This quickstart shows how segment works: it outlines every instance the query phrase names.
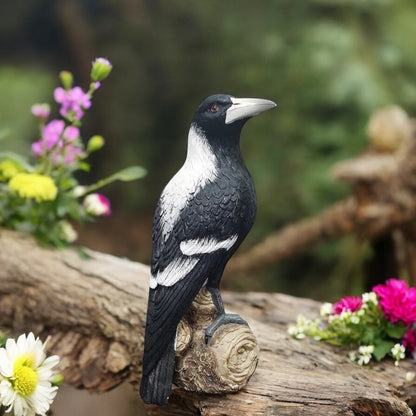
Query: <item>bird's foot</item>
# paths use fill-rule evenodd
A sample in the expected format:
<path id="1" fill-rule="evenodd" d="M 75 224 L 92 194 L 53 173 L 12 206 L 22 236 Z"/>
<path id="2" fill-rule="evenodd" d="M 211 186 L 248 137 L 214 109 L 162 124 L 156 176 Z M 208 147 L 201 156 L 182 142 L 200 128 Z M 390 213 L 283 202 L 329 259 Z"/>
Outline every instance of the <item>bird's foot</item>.
<path id="1" fill-rule="evenodd" d="M 206 345 L 210 344 L 212 337 L 216 330 L 221 326 L 232 323 L 248 326 L 248 323 L 237 314 L 222 314 L 215 319 L 205 330 L 205 341 Z"/>

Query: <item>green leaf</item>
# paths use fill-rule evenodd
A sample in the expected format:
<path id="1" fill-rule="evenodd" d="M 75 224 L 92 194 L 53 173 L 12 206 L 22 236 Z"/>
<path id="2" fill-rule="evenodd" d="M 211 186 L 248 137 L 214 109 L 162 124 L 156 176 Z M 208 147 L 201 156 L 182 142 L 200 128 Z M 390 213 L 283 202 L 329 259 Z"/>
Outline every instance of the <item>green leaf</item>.
<path id="1" fill-rule="evenodd" d="M 395 342 L 387 341 L 379 341 L 375 346 L 373 354 L 377 361 L 381 360 L 390 352 L 392 348 L 395 344 Z"/>
<path id="2" fill-rule="evenodd" d="M 59 188 L 65 191 L 69 189 L 75 188 L 78 184 L 78 182 L 75 178 L 71 177 L 62 177 L 57 184 Z"/>
<path id="3" fill-rule="evenodd" d="M 143 167 L 139 166 L 130 166 L 115 173 L 108 178 L 113 178 L 113 180 L 130 181 L 134 180 L 139 179 L 145 176 L 147 172 L 146 171 Z"/>
<path id="4" fill-rule="evenodd" d="M 88 253 L 86 248 L 82 246 L 76 246 L 75 249 L 80 257 L 87 260 L 92 259 L 92 256 Z"/>
<path id="5" fill-rule="evenodd" d="M 2 332 L 0 332 L 0 348 L 4 347 L 6 343 L 7 339 L 8 338 L 6 334 Z"/>
<path id="6" fill-rule="evenodd" d="M 407 329 L 405 326 L 397 324 L 389 323 L 389 324 L 386 328 L 386 332 L 388 336 L 394 339 L 401 339 L 404 335 L 406 333 Z"/>
<path id="7" fill-rule="evenodd" d="M 96 190 L 117 180 L 124 181 L 130 181 L 138 179 L 144 177 L 147 173 L 146 169 L 140 166 L 131 166 L 113 174 L 108 177 L 101 180 L 94 184 L 87 187 L 84 193 L 85 194 L 89 193 Z"/>
<path id="8" fill-rule="evenodd" d="M 374 339 L 376 339 L 380 337 L 378 329 L 370 328 L 369 328 L 365 330 L 361 337 L 361 341 L 360 342 L 365 345 L 369 345 L 374 344 Z"/>
<path id="9" fill-rule="evenodd" d="M 89 172 L 91 167 L 89 163 L 85 162 L 81 162 L 79 165 L 79 169 L 86 172 Z"/>

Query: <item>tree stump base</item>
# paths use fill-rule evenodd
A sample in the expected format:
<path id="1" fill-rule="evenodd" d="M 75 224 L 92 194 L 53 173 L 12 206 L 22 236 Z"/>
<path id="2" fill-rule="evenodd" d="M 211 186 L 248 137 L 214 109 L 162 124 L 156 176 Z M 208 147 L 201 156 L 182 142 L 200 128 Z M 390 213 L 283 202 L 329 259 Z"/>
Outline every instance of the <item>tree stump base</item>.
<path id="1" fill-rule="evenodd" d="M 209 345 L 205 344 L 205 329 L 217 316 L 216 309 L 212 302 L 211 295 L 206 289 L 202 289 L 192 304 L 184 318 L 178 326 L 176 350 L 177 362 L 175 378 L 175 385 L 189 391 L 211 393 L 216 394 L 236 392 L 245 386 L 257 367 L 259 349 L 256 339 L 250 328 L 246 325 L 234 324 L 227 324 L 219 327 L 213 336 Z"/>

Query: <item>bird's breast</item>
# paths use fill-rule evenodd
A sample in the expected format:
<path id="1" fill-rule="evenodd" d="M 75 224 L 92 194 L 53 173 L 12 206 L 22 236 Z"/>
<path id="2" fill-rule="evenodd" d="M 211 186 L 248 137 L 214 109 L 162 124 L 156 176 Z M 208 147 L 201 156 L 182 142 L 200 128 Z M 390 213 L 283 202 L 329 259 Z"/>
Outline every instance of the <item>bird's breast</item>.
<path id="1" fill-rule="evenodd" d="M 204 189 L 207 184 L 215 180 L 217 173 L 217 169 L 215 163 L 203 163 L 195 164 L 187 162 L 183 166 L 169 182 L 162 193 L 160 200 L 161 210 L 161 220 L 163 231 L 165 238 L 169 235 L 177 221 L 182 211 L 193 197 Z"/>

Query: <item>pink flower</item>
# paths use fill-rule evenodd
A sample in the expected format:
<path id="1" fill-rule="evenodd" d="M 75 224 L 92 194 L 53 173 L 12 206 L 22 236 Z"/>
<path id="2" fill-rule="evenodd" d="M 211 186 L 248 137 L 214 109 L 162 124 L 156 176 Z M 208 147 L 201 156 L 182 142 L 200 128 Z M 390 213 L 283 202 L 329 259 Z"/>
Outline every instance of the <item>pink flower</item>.
<path id="1" fill-rule="evenodd" d="M 79 148 L 71 145 L 69 145 L 64 148 L 62 152 L 64 157 L 63 162 L 65 164 L 69 164 L 74 162 L 79 158 L 80 158 L 84 155 L 83 151 Z"/>
<path id="2" fill-rule="evenodd" d="M 97 193 L 93 193 L 86 196 L 84 200 L 83 205 L 88 213 L 92 215 L 101 216 L 107 216 L 111 214 L 111 210 L 110 201 L 104 195 Z"/>
<path id="3" fill-rule="evenodd" d="M 66 145 L 61 149 L 55 151 L 52 156 L 52 160 L 55 165 L 66 165 L 70 164 L 74 162 L 78 159 L 84 156 L 83 152 L 80 148 L 70 145 Z"/>
<path id="4" fill-rule="evenodd" d="M 31 111 L 34 116 L 38 119 L 42 121 L 46 121 L 49 116 L 50 112 L 50 106 L 47 104 L 36 104 L 31 107 Z"/>
<path id="5" fill-rule="evenodd" d="M 33 152 L 36 156 L 40 156 L 43 152 L 42 142 L 40 140 L 32 143 L 31 148 Z"/>
<path id="6" fill-rule="evenodd" d="M 416 329 L 414 326 L 413 328 L 409 328 L 403 338 L 403 345 L 409 353 L 413 354 L 413 355 L 416 360 Z"/>
<path id="7" fill-rule="evenodd" d="M 80 136 L 80 131 L 78 127 L 73 126 L 69 126 L 64 130 L 63 134 L 63 138 L 67 140 L 65 141 L 72 141 L 76 139 Z"/>
<path id="8" fill-rule="evenodd" d="M 64 117 L 68 118 L 73 117 L 77 120 L 80 120 L 84 114 L 84 110 L 90 108 L 91 104 L 91 98 L 89 94 L 84 92 L 80 87 L 75 87 L 69 90 L 68 91 L 61 87 L 57 87 L 54 92 L 54 97 L 56 102 L 61 104 L 60 114 Z"/>
<path id="9" fill-rule="evenodd" d="M 333 305 L 333 313 L 338 315 L 342 313 L 343 311 L 347 311 L 354 312 L 360 309 L 363 303 L 361 297 L 349 296 L 350 297 L 345 297 L 341 299 Z"/>
<path id="10" fill-rule="evenodd" d="M 51 150 L 58 142 L 63 131 L 65 126 L 64 120 L 53 120 L 45 125 L 42 132 L 42 139 L 46 146 L 47 150 Z"/>
<path id="11" fill-rule="evenodd" d="M 42 128 L 42 138 L 32 144 L 32 150 L 37 157 L 44 153 L 52 150 L 58 143 L 63 132 L 65 125 L 64 120 L 52 120 Z"/>
<path id="12" fill-rule="evenodd" d="M 377 295 L 379 299 L 380 306 L 384 313 L 386 318 L 392 322 L 396 322 L 400 320 L 404 323 L 408 325 L 416 321 L 416 288 L 408 288 L 407 282 L 396 279 L 389 279 L 385 285 L 381 284 L 374 287 L 373 290 Z"/>
<path id="13" fill-rule="evenodd" d="M 32 150 L 36 156 L 44 155 L 53 152 L 52 157 L 53 164 L 69 164 L 74 162 L 78 157 L 82 157 L 83 153 L 81 149 L 71 144 L 80 137 L 80 132 L 78 127 L 73 126 L 69 126 L 65 128 L 65 124 L 63 120 L 53 120 L 44 126 L 42 132 L 42 138 L 32 144 Z"/>

